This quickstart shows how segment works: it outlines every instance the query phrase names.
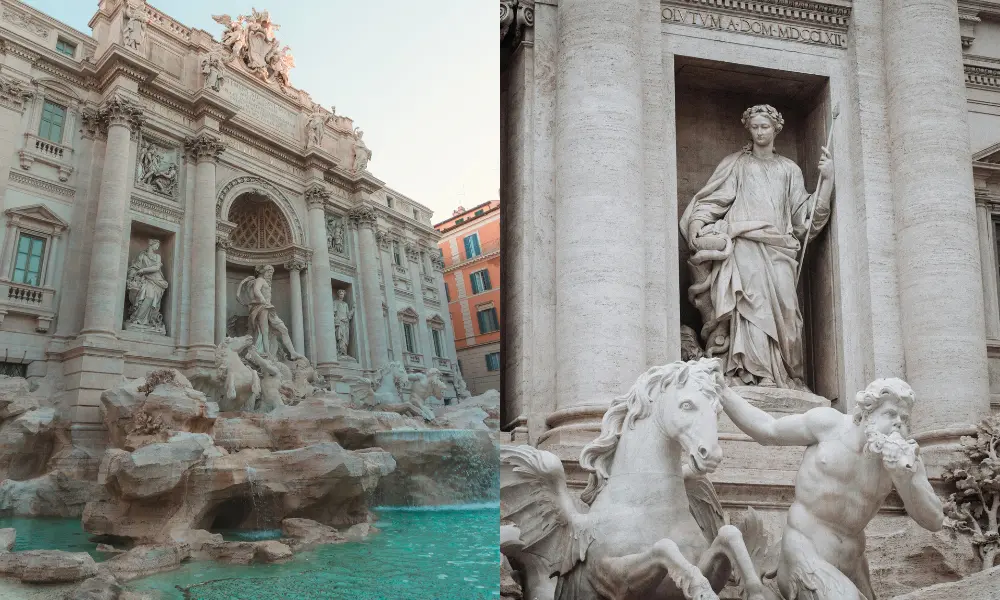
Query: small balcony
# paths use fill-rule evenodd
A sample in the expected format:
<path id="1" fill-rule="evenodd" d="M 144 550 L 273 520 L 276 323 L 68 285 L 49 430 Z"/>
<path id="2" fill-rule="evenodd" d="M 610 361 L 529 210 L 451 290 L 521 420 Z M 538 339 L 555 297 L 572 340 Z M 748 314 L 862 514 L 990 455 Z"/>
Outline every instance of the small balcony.
<path id="1" fill-rule="evenodd" d="M 451 372 L 452 368 L 451 361 L 447 359 L 438 357 L 433 357 L 433 366 L 443 372 Z"/>
<path id="2" fill-rule="evenodd" d="M 38 162 L 49 165 L 57 169 L 59 180 L 63 182 L 67 181 L 74 170 L 73 163 L 73 149 L 69 146 L 55 143 L 31 133 L 25 133 L 25 147 L 19 151 L 20 167 L 25 170 L 31 170 L 33 163 Z"/>
<path id="3" fill-rule="evenodd" d="M 423 355 L 417 354 L 404 351 L 403 354 L 404 362 L 405 366 L 414 367 L 424 367 Z"/>
<path id="4" fill-rule="evenodd" d="M 46 288 L 0 280 L 0 324 L 8 313 L 21 314 L 36 317 L 36 330 L 41 333 L 47 333 L 55 316 L 55 289 Z"/>
<path id="5" fill-rule="evenodd" d="M 405 266 L 397 264 L 393 264 L 394 274 L 401 277 L 408 278 L 409 274 Z"/>

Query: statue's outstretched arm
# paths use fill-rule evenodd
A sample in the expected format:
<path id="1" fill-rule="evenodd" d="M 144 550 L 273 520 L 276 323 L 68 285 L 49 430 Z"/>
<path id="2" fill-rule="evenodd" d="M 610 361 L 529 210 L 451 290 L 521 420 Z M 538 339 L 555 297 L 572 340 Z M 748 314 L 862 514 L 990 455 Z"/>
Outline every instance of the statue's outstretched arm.
<path id="1" fill-rule="evenodd" d="M 738 428 L 762 445 L 807 446 L 819 443 L 819 434 L 829 428 L 834 422 L 842 419 L 843 415 L 834 409 L 828 408 L 817 408 L 800 415 L 791 415 L 777 419 L 746 401 L 729 387 L 724 387 L 722 395 L 723 408 Z"/>
<path id="2" fill-rule="evenodd" d="M 908 514 L 922 527 L 930 531 L 938 531 L 943 527 L 944 515 L 941 501 L 929 483 L 922 459 L 918 455 L 913 472 L 902 468 L 892 471 L 893 482 Z"/>

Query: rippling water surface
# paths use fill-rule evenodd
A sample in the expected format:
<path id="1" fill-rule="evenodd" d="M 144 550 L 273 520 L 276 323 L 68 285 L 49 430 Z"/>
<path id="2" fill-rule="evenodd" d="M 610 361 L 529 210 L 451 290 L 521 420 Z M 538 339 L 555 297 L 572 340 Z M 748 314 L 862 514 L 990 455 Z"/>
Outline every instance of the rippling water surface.
<path id="1" fill-rule="evenodd" d="M 168 599 L 209 600 L 480 600 L 499 598 L 499 505 L 492 504 L 377 510 L 379 532 L 365 542 L 323 546 L 311 552 L 297 555 L 288 563 L 273 565 L 235 566 L 202 562 L 188 563 L 178 570 L 134 582 L 129 586 L 136 590 L 158 590 Z"/>

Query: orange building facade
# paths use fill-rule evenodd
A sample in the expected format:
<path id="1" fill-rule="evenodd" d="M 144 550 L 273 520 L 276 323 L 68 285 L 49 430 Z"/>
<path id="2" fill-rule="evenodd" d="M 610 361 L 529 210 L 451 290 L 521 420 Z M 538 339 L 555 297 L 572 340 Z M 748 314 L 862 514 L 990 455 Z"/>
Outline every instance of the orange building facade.
<path id="1" fill-rule="evenodd" d="M 489 201 L 467 210 L 460 206 L 448 220 L 434 225 L 442 235 L 439 245 L 444 262 L 444 279 L 460 368 L 471 393 L 476 396 L 490 389 L 500 390 L 500 321 L 500 201 Z"/>

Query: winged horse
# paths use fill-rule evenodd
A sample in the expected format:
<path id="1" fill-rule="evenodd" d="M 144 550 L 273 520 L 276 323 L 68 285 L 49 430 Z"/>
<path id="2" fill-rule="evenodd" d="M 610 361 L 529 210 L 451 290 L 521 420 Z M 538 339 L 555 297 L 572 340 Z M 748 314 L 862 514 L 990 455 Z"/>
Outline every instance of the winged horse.
<path id="1" fill-rule="evenodd" d="M 578 501 L 569 494 L 561 461 L 553 454 L 525 445 L 501 448 L 503 518 L 520 528 L 521 552 L 535 555 L 557 579 L 555 600 L 717 600 L 734 567 L 749 600 L 772 600 L 776 597 L 762 582 L 739 528 L 721 523 L 721 507 L 705 474 L 713 472 L 722 460 L 717 421 L 721 409 L 722 369 L 719 358 L 694 360 L 649 368 L 626 394 L 615 399 L 604 416 L 600 436 L 581 451 L 580 466 L 590 472 L 588 485 Z M 761 555 L 761 548 L 752 547 L 754 557 Z M 693 513 L 689 496 L 695 501 Z"/>

